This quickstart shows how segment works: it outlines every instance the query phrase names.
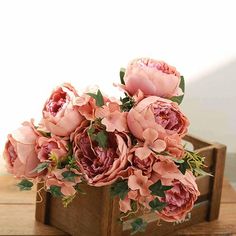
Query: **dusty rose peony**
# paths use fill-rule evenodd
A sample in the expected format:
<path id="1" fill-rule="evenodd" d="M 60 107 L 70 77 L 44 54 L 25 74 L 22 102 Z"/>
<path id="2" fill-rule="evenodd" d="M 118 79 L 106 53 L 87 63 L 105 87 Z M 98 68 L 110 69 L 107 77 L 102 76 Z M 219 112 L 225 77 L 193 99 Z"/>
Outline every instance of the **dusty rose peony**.
<path id="1" fill-rule="evenodd" d="M 175 222 L 175 221 L 184 219 L 189 211 L 193 208 L 194 203 L 197 199 L 197 198 L 200 194 L 193 175 L 190 171 L 187 171 L 185 175 L 183 175 L 179 178 L 173 181 L 173 188 L 165 192 L 166 197 L 161 200 L 166 201 L 167 205 L 162 211 L 157 213 L 160 218 L 168 222 Z"/>
<path id="2" fill-rule="evenodd" d="M 50 132 L 55 135 L 62 136 L 69 136 L 71 132 L 75 130 L 80 124 L 83 119 L 76 106 L 74 106 L 74 101 L 77 94 L 74 88 L 69 84 L 64 84 L 56 88 L 52 93 L 50 97 L 45 104 L 43 111 L 43 118 L 42 123 L 46 128 Z"/>
<path id="3" fill-rule="evenodd" d="M 5 146 L 3 155 L 6 160 L 8 172 L 14 175 L 19 178 L 34 178 L 38 176 L 38 173 L 32 173 L 32 170 L 34 170 L 40 162 L 35 151 L 35 147 L 37 139 L 38 139 L 39 135 L 35 130 L 33 126 L 30 122 L 24 122 L 22 126 L 10 134 L 8 136 L 8 140 Z"/>
<path id="4" fill-rule="evenodd" d="M 169 65 L 162 61 L 159 61 L 147 58 L 139 58 L 131 61 L 126 70 L 124 78 L 125 84 L 124 88 L 129 94 L 133 96 L 140 90 L 144 93 L 145 96 L 149 96 L 152 95 L 167 98 L 180 95 L 183 93 L 179 88 L 180 80 L 180 75 L 178 71 L 173 67 Z"/>
<path id="5" fill-rule="evenodd" d="M 95 186 L 100 186 L 109 185 L 125 174 L 127 169 L 128 161 L 127 159 L 129 151 L 130 141 L 128 136 L 122 133 L 107 133 L 107 147 L 103 148 L 98 145 L 97 141 L 92 141 L 88 133 L 88 128 L 84 127 L 79 127 L 72 136 L 74 155 L 76 159 L 81 171 L 84 175 L 90 185 Z M 95 130 L 96 134 L 99 130 Z"/>
<path id="6" fill-rule="evenodd" d="M 40 162 L 51 161 L 51 162 L 56 161 L 56 162 L 64 159 L 68 153 L 68 146 L 66 141 L 56 136 L 55 136 L 51 138 L 43 137 L 41 137 L 37 140 L 36 149 L 37 154 L 40 161 Z M 52 155 L 57 159 L 55 160 L 53 160 L 51 159 Z"/>
<path id="7" fill-rule="evenodd" d="M 160 98 L 155 96 L 151 96 L 144 99 L 129 111 L 127 118 L 128 126 L 132 134 L 136 137 L 143 140 L 143 134 L 146 129 L 149 128 L 155 129 L 158 133 L 160 137 L 164 138 L 167 134 L 169 135 L 178 133 L 182 137 L 187 133 L 187 129 L 189 125 L 189 122 L 187 118 L 179 109 L 178 104 L 174 103 L 169 100 Z"/>

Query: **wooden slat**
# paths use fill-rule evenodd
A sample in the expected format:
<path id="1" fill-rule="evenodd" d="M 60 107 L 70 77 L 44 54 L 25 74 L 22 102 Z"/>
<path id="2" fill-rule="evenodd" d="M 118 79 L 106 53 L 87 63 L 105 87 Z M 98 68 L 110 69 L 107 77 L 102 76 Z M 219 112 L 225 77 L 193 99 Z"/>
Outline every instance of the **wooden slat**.
<path id="1" fill-rule="evenodd" d="M 210 220 L 210 221 L 218 218 L 220 205 L 221 196 L 222 190 L 223 180 L 224 168 L 225 164 L 226 146 L 225 146 L 221 144 L 215 144 L 215 153 L 213 156 L 213 157 L 215 160 L 215 168 L 213 174 L 214 174 L 214 178 L 212 188 L 212 195 L 210 201 L 211 202 L 208 220 Z"/>
<path id="2" fill-rule="evenodd" d="M 153 213 L 144 216 L 143 218 L 148 221 L 150 222 L 147 227 L 146 232 L 145 230 L 145 235 L 152 236 L 161 236 L 174 232 L 178 229 L 198 223 L 206 220 L 207 216 L 207 213 L 209 205 L 208 201 L 205 201 L 195 206 L 190 215 L 191 215 L 191 219 L 187 221 L 182 223 L 177 224 L 165 222 L 161 221 L 161 226 L 157 226 L 157 221 L 152 221 L 153 217 Z M 133 220 L 130 220 L 123 223 L 123 231 L 124 229 L 122 236 L 130 236 L 131 231 L 131 227 L 130 224 Z M 137 233 L 136 236 L 143 236 L 143 234 L 141 233 Z"/>
<path id="3" fill-rule="evenodd" d="M 49 217 L 48 212 L 48 207 L 50 203 L 50 194 L 42 189 L 44 188 L 44 184 L 38 184 L 37 186 L 37 190 L 38 192 L 36 196 L 36 204 L 35 219 L 40 222 L 46 224 L 47 224 L 49 219 L 47 218 Z"/>
<path id="4" fill-rule="evenodd" d="M 198 138 L 192 135 L 187 135 L 184 137 L 184 141 L 185 140 L 189 142 L 192 143 L 193 147 L 194 145 L 194 149 L 199 149 L 204 147 L 211 146 L 211 143 L 208 142 L 203 140 L 200 138 Z"/>
<path id="5" fill-rule="evenodd" d="M 198 235 L 225 236 L 231 236 L 236 235 L 236 204 L 234 203 L 227 203 L 225 204 L 221 204 L 219 219 L 214 221 L 208 222 L 204 222 L 184 229 L 178 230 L 175 234 L 171 234 L 172 236 L 174 235 L 189 236 L 193 235 L 200 236 Z"/>
<path id="6" fill-rule="evenodd" d="M 200 196 L 204 196 L 209 194 L 211 192 L 210 185 L 210 184 L 213 179 L 213 177 L 209 176 L 201 176 L 197 178 L 196 181 L 196 182 L 198 186 L 198 188 L 200 192 Z"/>

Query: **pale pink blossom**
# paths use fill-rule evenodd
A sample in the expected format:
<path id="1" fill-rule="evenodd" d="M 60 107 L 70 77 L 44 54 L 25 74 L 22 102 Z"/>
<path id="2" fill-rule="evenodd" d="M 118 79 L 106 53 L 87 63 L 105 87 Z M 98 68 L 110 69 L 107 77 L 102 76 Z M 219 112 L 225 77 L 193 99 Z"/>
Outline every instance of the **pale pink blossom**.
<path id="1" fill-rule="evenodd" d="M 182 137 L 187 133 L 187 129 L 189 125 L 189 122 L 187 118 L 180 110 L 177 104 L 169 100 L 160 98 L 155 96 L 151 96 L 146 98 L 141 101 L 134 107 L 130 110 L 128 114 L 127 119 L 128 126 L 132 134 L 139 139 L 143 139 L 143 132 L 148 128 L 155 129 L 158 133 L 160 138 L 164 139 L 165 135 L 177 134 Z"/>
<path id="2" fill-rule="evenodd" d="M 43 109 L 43 117 L 41 127 L 45 126 L 46 129 L 54 135 L 63 136 L 69 136 L 80 124 L 83 119 L 77 108 L 74 104 L 75 99 L 78 95 L 74 87 L 69 84 L 64 84 L 58 87 L 54 90 L 49 98 L 46 102 Z"/>
<path id="3" fill-rule="evenodd" d="M 126 70 L 124 77 L 125 85 L 122 87 L 131 95 L 135 95 L 140 89 L 146 97 L 152 95 L 166 98 L 170 98 L 174 96 L 178 96 L 182 94 L 181 88 L 179 90 L 180 78 L 180 73 L 173 67 L 162 61 L 158 61 L 153 59 L 145 58 L 139 58 L 130 62 Z"/>
<path id="4" fill-rule="evenodd" d="M 128 131 L 127 120 L 127 112 L 122 112 L 120 109 L 120 105 L 116 102 L 110 102 L 101 108 L 97 108 L 97 109 L 95 114 L 96 118 L 100 118 L 102 119 L 101 123 L 106 126 L 106 130 L 109 132 L 113 132 L 116 130 L 120 132 Z"/>
<path id="5" fill-rule="evenodd" d="M 5 146 L 4 153 L 4 157 L 6 161 L 7 165 L 8 172 L 14 175 L 19 178 L 34 178 L 38 177 L 39 173 L 31 172 L 39 165 L 40 161 L 37 156 L 35 149 L 36 142 L 39 136 L 39 134 L 35 129 L 32 123 L 28 122 L 24 122 L 22 126 L 8 135 L 8 140 Z"/>
<path id="6" fill-rule="evenodd" d="M 141 170 L 134 170 L 132 176 L 131 174 L 128 178 L 128 185 L 131 190 L 138 190 L 141 196 L 146 196 L 150 195 L 150 191 L 148 187 L 153 183 L 150 181 L 149 181 L 148 177 L 143 175 Z"/>
<path id="7" fill-rule="evenodd" d="M 165 150 L 166 146 L 166 144 L 163 140 L 159 139 L 158 138 L 158 133 L 155 129 L 147 128 L 143 133 L 143 139 L 145 140 L 142 147 L 137 147 L 134 154 L 142 160 L 148 157 L 153 151 L 159 153 Z"/>

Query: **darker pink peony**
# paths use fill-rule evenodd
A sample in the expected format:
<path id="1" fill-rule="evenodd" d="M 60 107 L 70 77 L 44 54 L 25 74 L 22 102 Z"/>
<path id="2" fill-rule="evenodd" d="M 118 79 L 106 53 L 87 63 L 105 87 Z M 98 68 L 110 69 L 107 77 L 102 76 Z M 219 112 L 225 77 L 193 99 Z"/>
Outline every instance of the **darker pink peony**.
<path id="1" fill-rule="evenodd" d="M 143 139 L 143 134 L 146 129 L 151 128 L 157 131 L 159 135 L 159 138 L 163 139 L 167 135 L 177 134 L 182 137 L 187 133 L 187 129 L 189 125 L 189 122 L 187 118 L 180 110 L 177 104 L 169 100 L 154 96 L 149 96 L 151 97 L 146 98 L 141 101 L 134 107 L 129 111 L 127 118 L 128 126 L 132 134 L 139 139 Z"/>
<path id="2" fill-rule="evenodd" d="M 139 58 L 131 61 L 126 70 L 124 78 L 125 84 L 124 89 L 132 96 L 136 94 L 140 89 L 144 94 L 145 96 L 149 96 L 153 95 L 165 98 L 170 98 L 174 96 L 178 96 L 182 94 L 182 92 L 179 88 L 180 80 L 180 75 L 178 71 L 173 67 L 162 61 L 159 61 L 147 58 Z"/>
<path id="3" fill-rule="evenodd" d="M 8 172 L 14 175 L 19 178 L 35 178 L 40 174 L 31 172 L 36 168 L 40 161 L 37 156 L 35 149 L 36 142 L 39 136 L 33 125 L 29 122 L 25 122 L 22 126 L 10 134 L 8 136 L 8 140 L 5 146 L 4 153 L 4 158 L 6 159 Z"/>
<path id="4" fill-rule="evenodd" d="M 98 145 L 98 142 L 91 138 L 91 136 L 87 133 L 89 132 L 88 127 L 79 127 L 71 137 L 73 144 L 74 155 L 76 159 L 80 169 L 82 173 L 90 185 L 95 186 L 100 186 L 109 185 L 121 177 L 127 172 L 128 158 L 129 149 L 130 143 L 129 137 L 125 134 L 121 133 L 112 133 L 104 131 L 103 135 L 106 135 L 107 141 L 106 147 L 102 147 Z M 95 127 L 94 134 L 95 136 L 102 130 L 96 128 Z"/>
<path id="5" fill-rule="evenodd" d="M 197 198 L 200 194 L 193 175 L 190 171 L 187 171 L 185 175 L 183 175 L 179 178 L 174 180 L 172 189 L 168 190 L 165 194 L 166 196 L 161 200 L 167 203 L 167 205 L 162 211 L 157 213 L 160 218 L 168 222 L 175 222 L 175 221 L 184 219 L 189 211 L 193 208 L 194 203 L 197 199 Z"/>
<path id="6" fill-rule="evenodd" d="M 56 163 L 65 159 L 68 153 L 68 145 L 66 141 L 56 136 L 55 136 L 51 138 L 45 137 L 41 137 L 37 140 L 36 149 L 37 154 L 40 161 L 41 162 L 50 162 L 56 164 Z"/>
<path id="7" fill-rule="evenodd" d="M 43 116 L 42 125 L 45 126 L 48 131 L 55 135 L 62 136 L 69 136 L 71 132 L 73 132 L 80 124 L 83 119 L 76 106 L 74 106 L 74 101 L 77 95 L 78 95 L 74 88 L 69 84 L 64 84 L 56 88 L 53 92 L 50 97 L 45 104 L 43 111 Z"/>

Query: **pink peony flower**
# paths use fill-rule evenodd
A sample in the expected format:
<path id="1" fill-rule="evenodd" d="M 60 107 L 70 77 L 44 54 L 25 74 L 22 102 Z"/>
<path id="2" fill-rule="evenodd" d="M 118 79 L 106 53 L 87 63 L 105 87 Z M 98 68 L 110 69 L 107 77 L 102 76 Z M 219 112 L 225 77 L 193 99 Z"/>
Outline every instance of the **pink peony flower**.
<path id="1" fill-rule="evenodd" d="M 165 98 L 170 98 L 174 96 L 178 96 L 182 94 L 182 92 L 179 88 L 180 80 L 180 75 L 178 71 L 173 67 L 169 65 L 162 61 L 159 61 L 147 58 L 139 58 L 131 61 L 126 70 L 124 77 L 125 84 L 124 89 L 132 96 L 136 94 L 140 89 L 144 94 L 145 96 L 149 96 L 153 95 Z"/>
<path id="2" fill-rule="evenodd" d="M 174 103 L 169 100 L 163 99 L 155 96 L 151 96 L 144 99 L 129 111 L 127 118 L 128 126 L 132 134 L 139 139 L 143 140 L 143 132 L 148 128 L 156 129 L 159 134 L 159 138 L 163 138 L 167 135 L 178 134 L 182 137 L 187 133 L 187 127 L 189 126 L 189 122 L 187 118 L 179 109 L 178 104 Z"/>
<path id="3" fill-rule="evenodd" d="M 30 122 L 24 122 L 22 126 L 10 134 L 8 136 L 8 140 L 5 146 L 4 153 L 4 157 L 6 160 L 8 172 L 14 175 L 19 178 L 35 178 L 40 174 L 36 173 L 32 173 L 32 170 L 34 170 L 40 162 L 35 151 L 35 147 L 37 139 L 38 139 L 39 135 L 36 131 L 33 126 Z"/>
<path id="4" fill-rule="evenodd" d="M 77 193 L 76 192 L 75 188 L 76 184 L 81 183 L 81 179 L 78 171 L 74 169 L 70 169 L 70 170 L 79 176 L 75 177 L 75 181 L 69 181 L 65 179 L 64 178 L 62 174 L 67 171 L 69 170 L 65 168 L 63 169 L 58 169 L 51 172 L 47 177 L 45 182 L 46 186 L 47 189 L 49 190 L 51 186 L 57 186 L 61 188 L 61 193 L 65 196 L 72 196 Z"/>
<path id="5" fill-rule="evenodd" d="M 69 136 L 71 132 L 73 132 L 80 124 L 83 119 L 77 108 L 74 105 L 74 101 L 77 93 L 73 87 L 69 84 L 64 84 L 56 88 L 53 92 L 50 97 L 45 104 L 43 111 L 43 118 L 42 123 L 52 134 L 60 136 Z"/>
<path id="6" fill-rule="evenodd" d="M 60 161 L 64 159 L 68 153 L 68 146 L 66 141 L 56 136 L 55 136 L 51 138 L 43 137 L 39 137 L 38 141 L 37 139 L 36 150 L 37 154 L 40 161 L 41 162 L 49 161 L 50 162 Z M 55 159 L 56 157 L 56 160 L 52 159 L 52 157 L 53 155 Z"/>
<path id="7" fill-rule="evenodd" d="M 200 194 L 193 175 L 190 171 L 187 171 L 185 175 L 182 175 L 182 177 L 173 181 L 173 188 L 165 192 L 166 197 L 161 200 L 167 203 L 167 205 L 161 212 L 157 212 L 158 216 L 162 219 L 168 222 L 175 222 L 175 221 L 184 219 L 189 211 L 193 208 L 194 203 L 197 199 L 197 198 Z"/>
<path id="8" fill-rule="evenodd" d="M 71 137 L 73 144 L 74 155 L 76 159 L 82 173 L 85 177 L 89 184 L 93 186 L 102 186 L 109 185 L 117 180 L 118 178 L 123 176 L 127 171 L 129 147 L 131 145 L 129 137 L 125 134 L 121 133 L 112 133 L 104 131 L 101 133 L 106 136 L 106 147 L 101 147 L 97 141 L 92 139 L 88 133 L 90 128 L 81 126 L 75 132 Z M 101 130 L 96 128 L 94 131 L 94 135 L 98 134 Z"/>

